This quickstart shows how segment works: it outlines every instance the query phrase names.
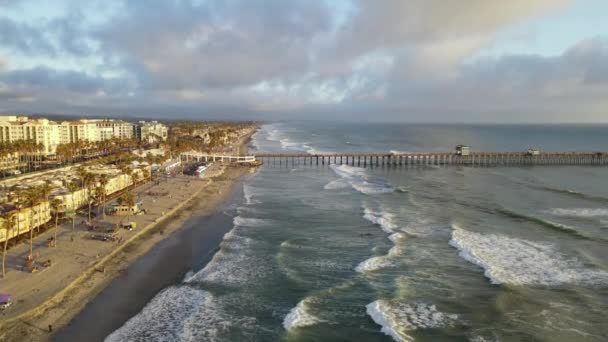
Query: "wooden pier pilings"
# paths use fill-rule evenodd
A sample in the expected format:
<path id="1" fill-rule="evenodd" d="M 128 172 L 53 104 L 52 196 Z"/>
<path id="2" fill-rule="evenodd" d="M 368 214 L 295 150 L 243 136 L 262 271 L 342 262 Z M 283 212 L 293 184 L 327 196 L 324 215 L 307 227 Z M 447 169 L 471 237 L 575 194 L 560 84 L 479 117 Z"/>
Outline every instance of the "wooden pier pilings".
<path id="1" fill-rule="evenodd" d="M 455 165 L 478 166 L 514 166 L 537 165 L 608 165 L 608 152 L 545 152 L 535 155 L 524 152 L 474 152 L 464 156 L 453 153 L 422 153 L 400 154 L 325 154 L 321 155 L 301 154 L 256 154 L 256 159 L 261 160 L 267 164 L 282 166 L 295 165 L 326 165 L 335 164 L 361 167 L 431 165 L 442 165 L 446 166 Z"/>

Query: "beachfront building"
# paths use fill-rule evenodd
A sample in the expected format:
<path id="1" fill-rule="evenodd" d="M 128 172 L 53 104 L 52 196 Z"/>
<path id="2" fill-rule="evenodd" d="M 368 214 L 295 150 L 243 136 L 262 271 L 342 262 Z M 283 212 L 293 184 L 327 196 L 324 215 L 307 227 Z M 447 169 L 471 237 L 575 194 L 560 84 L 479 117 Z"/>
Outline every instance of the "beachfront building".
<path id="1" fill-rule="evenodd" d="M 11 238 L 24 234 L 29 233 L 30 229 L 34 229 L 51 221 L 53 213 L 50 203 L 56 199 L 60 201 L 58 211 L 61 215 L 87 206 L 96 196 L 95 191 L 101 187 L 100 179 L 104 174 L 107 180 L 104 191 L 106 196 L 122 191 L 133 185 L 134 176 L 142 181 L 146 173 L 150 174 L 150 167 L 145 163 L 130 166 L 133 175 L 124 174 L 120 169 L 113 165 L 99 165 L 91 167 L 86 170 L 95 176 L 96 181 L 92 190 L 86 187 L 79 186 L 71 192 L 67 184 L 81 184 L 76 168 L 59 170 L 55 172 L 6 182 L 0 193 L 0 216 L 10 220 L 9 225 L 9 234 L 4 228 L 0 232 L 0 242 L 4 241 L 7 236 Z M 43 199 L 32 207 L 28 207 L 24 200 L 24 195 L 28 190 L 47 183 L 52 189 L 47 200 Z"/>
<path id="2" fill-rule="evenodd" d="M 22 234 L 29 233 L 30 229 L 35 229 L 48 222 L 51 220 L 51 214 L 49 202 L 44 201 L 32 207 L 23 207 L 17 204 L 5 203 L 0 205 L 0 226 L 4 226 L 6 220 L 10 220 L 7 224 L 9 229 L 0 230 L 0 242 L 5 241 L 7 237 L 10 239 Z"/>
<path id="3" fill-rule="evenodd" d="M 168 136 L 168 127 L 165 125 L 156 121 L 147 122 L 145 121 L 139 121 L 139 123 L 134 126 L 134 134 L 136 139 L 150 143 L 158 142 L 167 140 Z"/>
<path id="4" fill-rule="evenodd" d="M 133 138 L 134 124 L 120 120 L 94 120 L 97 128 L 100 132 L 99 136 L 99 140 L 103 141 L 111 138 L 122 139 L 129 139 Z"/>
<path id="5" fill-rule="evenodd" d="M 56 148 L 60 143 L 59 127 L 58 124 L 47 119 L 28 119 L 27 117 L 7 116 L 0 116 L 0 142 L 7 143 L 12 143 L 18 141 L 30 141 L 43 146 L 43 154 L 51 154 L 55 153 Z"/>
<path id="6" fill-rule="evenodd" d="M 95 122 L 91 120 L 80 120 L 76 121 L 64 121 L 59 125 L 60 137 L 60 143 L 63 144 L 74 143 L 78 141 L 99 141 L 99 134 Z"/>
<path id="7" fill-rule="evenodd" d="M 24 165 L 24 164 L 20 162 L 19 154 L 18 153 L 10 152 L 6 152 L 6 154 L 0 154 L 0 172 L 4 172 L 9 170 L 13 170 L 19 167 Z"/>
<path id="8" fill-rule="evenodd" d="M 134 124 L 120 120 L 108 120 L 86 119 L 70 121 L 63 121 L 59 123 L 42 118 L 38 119 L 33 119 L 23 116 L 14 116 L 0 116 L 0 143 L 13 143 L 17 141 L 29 141 L 39 145 L 43 148 L 37 153 L 44 155 L 50 155 L 55 154 L 58 145 L 73 143 L 80 141 L 87 141 L 91 142 L 108 140 L 113 138 L 118 139 L 130 139 L 134 137 Z"/>

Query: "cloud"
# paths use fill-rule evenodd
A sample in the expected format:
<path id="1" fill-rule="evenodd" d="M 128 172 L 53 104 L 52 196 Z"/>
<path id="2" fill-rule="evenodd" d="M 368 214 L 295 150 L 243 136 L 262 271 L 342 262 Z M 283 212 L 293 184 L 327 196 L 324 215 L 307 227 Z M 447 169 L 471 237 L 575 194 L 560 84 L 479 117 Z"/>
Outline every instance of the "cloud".
<path id="1" fill-rule="evenodd" d="M 366 119 L 372 111 L 375 119 L 393 120 L 468 121 L 537 121 L 568 120 L 571 112 L 586 113 L 577 117 L 592 120 L 607 120 L 601 113 L 608 82 L 606 37 L 585 37 L 559 56 L 522 55 L 480 57 L 480 52 L 495 45 L 497 35 L 507 28 L 563 10 L 571 2 L 566 0 L 456 1 L 430 0 L 259 0 L 214 0 L 83 2 L 71 0 L 60 1 L 53 15 L 44 16 L 36 12 L 37 0 L 28 0 L 13 8 L 14 14 L 0 17 L 0 95 L 6 100 L 2 110 L 115 112 L 119 114 L 174 113 L 197 115 L 253 116 L 266 118 L 335 117 L 347 119 Z"/>

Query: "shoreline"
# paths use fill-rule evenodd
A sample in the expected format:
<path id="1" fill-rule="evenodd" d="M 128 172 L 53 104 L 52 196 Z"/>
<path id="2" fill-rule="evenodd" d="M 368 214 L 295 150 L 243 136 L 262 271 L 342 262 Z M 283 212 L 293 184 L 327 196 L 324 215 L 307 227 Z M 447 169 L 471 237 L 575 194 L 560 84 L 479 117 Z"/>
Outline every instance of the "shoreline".
<path id="1" fill-rule="evenodd" d="M 91 301 L 113 282 L 116 278 L 141 257 L 151 250 L 160 242 L 168 238 L 181 229 L 190 217 L 208 215 L 222 206 L 233 191 L 234 187 L 242 176 L 250 172 L 250 168 L 223 166 L 221 171 L 209 176 L 196 192 L 157 219 L 143 227 L 102 258 L 98 260 L 72 280 L 61 290 L 48 298 L 42 303 L 27 311 L 0 323 L 0 340 L 13 341 L 29 340 L 34 341 L 48 341 L 70 323 L 85 307 Z M 238 144 L 239 148 L 246 148 L 246 145 L 254 131 L 241 139 Z M 52 334 L 47 328 L 50 324 L 53 328 Z M 97 272 L 101 267 L 105 268 L 103 273 Z"/>
<path id="2" fill-rule="evenodd" d="M 165 230 L 166 237 L 132 261 L 115 277 L 97 293 L 91 296 L 91 300 L 63 326 L 50 336 L 50 341 L 102 341 L 111 333 L 123 325 L 142 310 L 152 298 L 165 288 L 181 281 L 189 271 L 196 270 L 211 260 L 225 233 L 232 228 L 232 217 L 227 216 L 225 212 L 233 201 L 241 194 L 238 185 L 242 183 L 238 177 L 226 192 L 222 203 L 209 210 L 204 210 L 204 204 L 195 202 L 174 215 L 177 219 L 170 224 L 176 228 L 170 232 Z M 100 321 L 104 315 L 108 316 Z"/>

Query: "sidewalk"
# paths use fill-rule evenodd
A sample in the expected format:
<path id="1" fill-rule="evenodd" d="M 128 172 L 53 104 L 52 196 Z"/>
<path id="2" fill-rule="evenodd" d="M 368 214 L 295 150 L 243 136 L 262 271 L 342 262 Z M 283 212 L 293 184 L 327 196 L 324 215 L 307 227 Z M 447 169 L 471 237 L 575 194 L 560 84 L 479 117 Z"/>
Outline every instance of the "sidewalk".
<path id="1" fill-rule="evenodd" d="M 24 268 L 25 258 L 29 253 L 29 240 L 24 240 L 23 244 L 12 248 L 7 252 L 6 267 L 6 277 L 0 280 L 0 292 L 11 294 L 13 298 L 13 306 L 0 314 L 0 321 L 16 317 L 40 305 L 67 286 L 85 271 L 91 269 L 100 259 L 109 254 L 118 246 L 119 242 L 93 240 L 90 235 L 102 233 L 88 231 L 86 225 L 81 222 L 87 218 L 79 215 L 76 219 L 75 229 L 73 233 L 71 219 L 58 227 L 57 247 L 47 247 L 47 239 L 54 235 L 54 227 L 36 237 L 34 241 L 34 253 L 39 270 L 33 274 Z M 116 233 L 123 241 L 128 239 L 163 216 L 163 215 L 181 204 L 195 192 L 209 182 L 209 180 L 184 176 L 176 176 L 158 184 L 148 183 L 133 190 L 137 200 L 143 203 L 146 214 L 133 216 L 127 219 L 137 223 L 137 228 L 132 231 L 118 229 Z M 119 217 L 107 216 L 105 222 L 100 214 L 99 220 L 107 225 L 114 225 L 120 221 Z M 51 267 L 41 267 L 42 263 L 51 259 Z M 148 191 L 156 195 L 149 195 Z"/>

